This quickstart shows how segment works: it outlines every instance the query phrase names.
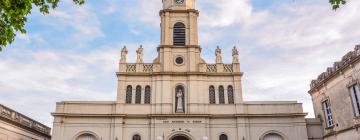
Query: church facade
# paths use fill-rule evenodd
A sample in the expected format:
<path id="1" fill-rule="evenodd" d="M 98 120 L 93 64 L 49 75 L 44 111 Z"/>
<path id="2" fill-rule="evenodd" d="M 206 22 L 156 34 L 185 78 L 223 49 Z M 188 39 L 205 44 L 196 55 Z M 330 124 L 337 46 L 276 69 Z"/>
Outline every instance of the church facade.
<path id="1" fill-rule="evenodd" d="M 302 104 L 293 101 L 267 102 L 256 101 L 251 102 L 242 100 L 242 75 L 236 47 L 233 48 L 232 53 L 233 60 L 231 64 L 224 64 L 222 60 L 222 53 L 219 47 L 215 50 L 215 63 L 207 63 L 201 57 L 201 48 L 198 42 L 198 33 L 197 20 L 200 12 L 195 8 L 195 0 L 163 0 L 163 8 L 160 12 L 161 22 L 161 43 L 157 48 L 158 55 L 152 63 L 143 63 L 143 47 L 138 47 L 136 63 L 128 63 L 126 59 L 128 51 L 125 46 L 121 51 L 121 58 L 117 74 L 118 84 L 117 97 L 116 101 L 102 102 L 76 102 L 66 101 L 57 103 L 55 112 L 51 113 L 54 117 L 52 140 L 305 140 L 309 139 L 307 125 L 305 117 L 307 113 L 303 113 Z"/>

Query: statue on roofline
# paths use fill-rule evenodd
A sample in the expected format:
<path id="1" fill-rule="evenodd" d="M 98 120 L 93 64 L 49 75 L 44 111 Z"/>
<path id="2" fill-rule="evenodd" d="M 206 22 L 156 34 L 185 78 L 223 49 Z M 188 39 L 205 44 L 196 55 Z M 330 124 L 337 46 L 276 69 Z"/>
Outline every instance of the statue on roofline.
<path id="1" fill-rule="evenodd" d="M 137 63 L 144 63 L 143 60 L 143 48 L 141 44 L 140 48 L 138 48 L 137 52 L 136 50 L 137 56 Z"/>
<path id="2" fill-rule="evenodd" d="M 127 47 L 125 46 L 124 46 L 121 51 L 121 56 L 120 63 L 126 63 L 126 57 L 128 53 Z"/>
<path id="3" fill-rule="evenodd" d="M 220 49 L 218 45 L 216 51 L 215 49 L 216 63 L 222 63 L 221 49 Z"/>
<path id="4" fill-rule="evenodd" d="M 239 53 L 235 45 L 232 50 L 233 62 L 234 63 L 239 63 L 239 58 L 238 60 Z"/>

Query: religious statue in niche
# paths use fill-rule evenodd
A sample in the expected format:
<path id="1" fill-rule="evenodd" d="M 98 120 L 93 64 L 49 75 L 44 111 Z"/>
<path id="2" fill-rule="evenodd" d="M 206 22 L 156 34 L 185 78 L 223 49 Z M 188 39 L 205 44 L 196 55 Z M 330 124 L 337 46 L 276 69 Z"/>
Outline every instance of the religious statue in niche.
<path id="1" fill-rule="evenodd" d="M 232 49 L 233 63 L 239 63 L 239 58 L 238 60 L 239 53 L 235 45 L 233 49 Z"/>
<path id="2" fill-rule="evenodd" d="M 176 95 L 175 101 L 176 105 L 175 103 L 176 107 L 176 113 L 184 113 L 184 91 L 183 93 L 184 88 L 181 86 L 177 86 L 175 95 Z"/>
<path id="3" fill-rule="evenodd" d="M 121 51 L 121 57 L 120 62 L 122 63 L 126 63 L 126 57 L 128 53 L 127 47 L 125 46 L 124 46 Z"/>
<path id="4" fill-rule="evenodd" d="M 220 49 L 218 45 L 216 51 L 215 49 L 216 63 L 222 63 L 221 49 Z"/>
<path id="5" fill-rule="evenodd" d="M 136 50 L 137 56 L 137 63 L 143 63 L 143 48 L 141 44 L 140 48 L 138 48 L 137 52 Z"/>

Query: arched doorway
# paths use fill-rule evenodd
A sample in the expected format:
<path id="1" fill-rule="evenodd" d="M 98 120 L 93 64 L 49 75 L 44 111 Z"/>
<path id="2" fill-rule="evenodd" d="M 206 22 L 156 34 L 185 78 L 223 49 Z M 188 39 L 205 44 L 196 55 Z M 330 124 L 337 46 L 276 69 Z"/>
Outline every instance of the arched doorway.
<path id="1" fill-rule="evenodd" d="M 171 139 L 169 140 L 192 140 L 188 138 L 189 137 L 183 136 L 176 136 Z"/>
<path id="2" fill-rule="evenodd" d="M 94 135 L 90 134 L 84 134 L 80 135 L 80 136 L 75 139 L 77 140 L 97 140 L 97 139 Z"/>
<path id="3" fill-rule="evenodd" d="M 284 140 L 284 138 L 280 135 L 275 133 L 271 133 L 266 135 L 265 135 L 262 140 Z"/>

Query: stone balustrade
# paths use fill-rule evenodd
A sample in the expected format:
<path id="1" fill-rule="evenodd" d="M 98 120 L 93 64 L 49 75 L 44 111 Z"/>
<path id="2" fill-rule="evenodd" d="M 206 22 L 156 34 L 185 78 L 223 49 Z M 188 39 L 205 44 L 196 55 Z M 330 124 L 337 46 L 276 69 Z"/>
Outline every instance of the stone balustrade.
<path id="1" fill-rule="evenodd" d="M 354 50 L 349 52 L 344 56 L 343 56 L 341 61 L 337 62 L 334 63 L 332 67 L 327 68 L 326 72 L 321 73 L 317 78 L 318 79 L 312 80 L 312 81 L 310 85 L 310 91 L 322 86 L 325 83 L 334 76 L 338 74 L 345 69 L 348 68 L 360 60 L 360 45 L 357 45 Z"/>
<path id="2" fill-rule="evenodd" d="M 122 63 L 124 64 L 120 64 L 120 72 L 135 73 L 150 73 L 154 72 L 154 64 L 140 63 Z M 126 69 L 123 69 L 123 67 L 126 67 Z"/>
<path id="3" fill-rule="evenodd" d="M 160 72 L 160 64 L 142 63 L 120 63 L 120 71 L 118 72 L 129 73 L 147 73 Z M 230 64 L 224 64 L 221 63 L 217 64 L 199 64 L 199 72 L 216 73 L 229 73 L 240 72 L 240 64 L 236 63 Z"/>
<path id="4" fill-rule="evenodd" d="M 233 66 L 235 64 L 207 64 L 207 72 L 210 73 L 233 73 L 234 71 Z"/>
<path id="5" fill-rule="evenodd" d="M 51 130 L 52 129 L 36 121 L 29 118 L 28 117 L 17 112 L 0 104 L 0 118 L 16 125 L 20 125 L 20 126 L 28 128 L 36 131 L 46 135 L 50 136 Z"/>

